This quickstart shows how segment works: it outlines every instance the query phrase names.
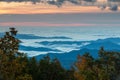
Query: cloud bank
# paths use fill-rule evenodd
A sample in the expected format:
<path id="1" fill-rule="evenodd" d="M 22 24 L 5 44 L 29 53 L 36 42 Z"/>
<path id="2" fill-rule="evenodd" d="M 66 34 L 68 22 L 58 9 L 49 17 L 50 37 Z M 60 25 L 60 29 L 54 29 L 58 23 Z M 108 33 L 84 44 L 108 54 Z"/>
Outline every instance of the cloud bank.
<path id="1" fill-rule="evenodd" d="M 91 3 L 99 1 L 106 2 L 120 2 L 120 0 L 0 0 L 0 1 L 9 2 L 30 2 L 28 1 L 35 3 L 41 2 L 42 3 L 46 3 L 54 5 L 61 5 L 65 2 L 67 1 L 75 4 L 81 4 L 83 2 L 93 2 Z"/>
<path id="2" fill-rule="evenodd" d="M 42 3 L 46 3 L 54 5 L 61 5 L 66 1 L 76 4 L 80 4 L 82 1 L 89 2 L 94 2 L 98 0 L 0 0 L 0 1 L 9 2 L 26 2 L 30 1 L 34 3 L 41 2 Z"/>
<path id="3" fill-rule="evenodd" d="M 7 3 L 14 2 L 19 2 L 17 3 L 24 2 L 32 2 L 34 4 L 40 3 L 45 4 L 54 5 L 58 7 L 60 7 L 66 3 L 67 2 L 71 3 L 75 5 L 88 6 L 97 6 L 101 9 L 103 10 L 107 8 L 108 6 L 109 8 L 109 10 L 113 11 L 117 11 L 118 9 L 119 4 L 120 6 L 120 0 L 0 0 L 0 2 L 9 2 Z"/>

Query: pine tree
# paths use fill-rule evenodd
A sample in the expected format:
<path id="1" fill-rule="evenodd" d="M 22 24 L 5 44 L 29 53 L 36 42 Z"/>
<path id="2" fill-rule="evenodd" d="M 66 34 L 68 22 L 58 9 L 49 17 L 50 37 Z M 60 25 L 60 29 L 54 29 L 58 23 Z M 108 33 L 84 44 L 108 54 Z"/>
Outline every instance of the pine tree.
<path id="1" fill-rule="evenodd" d="M 119 80 L 120 78 L 120 53 L 118 52 L 109 51 L 105 51 L 103 47 L 99 50 L 98 56 L 99 54 L 99 57 L 95 59 L 96 58 L 94 58 L 88 54 L 84 54 L 83 56 L 78 56 L 77 61 L 75 64 L 75 68 L 76 70 L 74 74 L 74 75 L 77 79 L 78 80 Z"/>
<path id="2" fill-rule="evenodd" d="M 27 74 L 22 73 L 23 70 L 26 64 L 25 62 L 21 61 L 24 56 L 23 54 L 18 52 L 20 40 L 15 37 L 17 34 L 17 30 L 14 29 L 16 28 L 10 28 L 10 31 L 5 33 L 4 37 L 0 38 L 0 78 L 4 80 L 25 80 L 25 79 L 22 78 L 27 77 L 27 78 L 26 80 L 31 80 L 31 77 L 26 76 Z"/>

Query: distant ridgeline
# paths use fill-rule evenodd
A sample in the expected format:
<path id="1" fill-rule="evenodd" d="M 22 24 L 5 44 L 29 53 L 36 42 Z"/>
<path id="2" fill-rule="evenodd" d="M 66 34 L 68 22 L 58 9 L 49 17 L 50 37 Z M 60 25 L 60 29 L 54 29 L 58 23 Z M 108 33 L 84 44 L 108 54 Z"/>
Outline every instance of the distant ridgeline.
<path id="1" fill-rule="evenodd" d="M 37 43 L 44 46 L 65 45 L 70 45 L 68 46 L 75 45 L 81 45 L 83 43 L 89 43 L 89 44 L 81 46 L 82 47 L 77 47 L 77 49 L 73 49 L 72 51 L 64 52 L 61 51 L 57 49 L 45 47 L 39 47 L 25 46 L 20 44 L 20 45 L 19 49 L 23 51 L 33 51 L 44 52 L 48 52 L 48 54 L 41 54 L 34 57 L 38 60 L 39 60 L 43 58 L 44 56 L 49 55 L 51 59 L 58 58 L 62 65 L 64 67 L 68 69 L 72 66 L 70 65 L 73 65 L 76 60 L 76 58 L 78 54 L 83 55 L 85 53 L 90 53 L 94 58 L 98 58 L 98 53 L 100 48 L 103 47 L 104 47 L 105 50 L 110 51 L 115 51 L 120 52 L 120 38 L 107 38 L 105 39 L 100 39 L 93 41 L 49 41 L 35 42 Z M 19 39 L 27 39 L 25 40 L 29 39 L 27 40 L 34 39 L 56 39 L 60 40 L 58 39 L 64 39 L 69 40 L 72 38 L 62 36 L 50 37 L 43 37 L 37 36 L 30 34 L 19 34 L 15 36 Z M 3 33 L 0 33 L 0 37 L 4 35 Z"/>
<path id="2" fill-rule="evenodd" d="M 61 36 L 57 37 L 57 36 L 52 37 L 48 37 L 38 36 L 31 34 L 18 34 L 17 33 L 16 38 L 23 39 L 70 39 L 72 38 Z M 4 34 L 5 33 L 0 33 L 0 37 L 2 37 Z"/>
<path id="3" fill-rule="evenodd" d="M 104 47 L 105 50 L 110 51 L 115 51 L 120 52 L 120 46 L 119 41 L 120 43 L 120 38 L 108 38 L 106 39 L 99 39 L 95 41 L 89 41 L 88 40 L 89 44 L 86 45 L 79 48 L 80 49 L 69 51 L 71 52 L 57 53 L 49 53 L 46 55 L 49 55 L 52 59 L 54 58 L 58 58 L 63 66 L 68 69 L 72 66 L 70 65 L 73 65 L 76 60 L 76 58 L 78 54 L 83 55 L 85 53 L 90 53 L 90 56 L 91 54 L 94 58 L 98 58 L 98 53 L 100 48 L 103 47 Z M 53 44 L 57 44 L 55 45 L 59 44 L 57 45 L 62 44 L 70 44 L 74 43 L 75 45 L 75 43 L 80 45 L 81 42 L 82 44 L 81 40 L 80 42 L 74 42 L 70 41 L 72 42 L 68 41 L 69 42 L 64 41 L 62 42 L 46 42 L 42 44 L 49 45 L 49 47 L 51 43 L 51 45 Z M 43 58 L 46 54 L 44 54 L 42 55 L 35 56 L 37 60 L 39 60 Z M 87 42 L 87 41 L 83 41 L 83 42 Z"/>

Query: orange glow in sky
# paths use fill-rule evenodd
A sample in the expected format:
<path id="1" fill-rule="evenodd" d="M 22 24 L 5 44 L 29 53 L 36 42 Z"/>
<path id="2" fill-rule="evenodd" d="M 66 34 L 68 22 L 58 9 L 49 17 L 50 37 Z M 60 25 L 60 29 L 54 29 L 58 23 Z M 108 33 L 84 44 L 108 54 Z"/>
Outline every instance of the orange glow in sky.
<path id="1" fill-rule="evenodd" d="M 44 4 L 40 3 L 34 4 L 30 2 L 20 2 L 22 3 L 18 2 L 9 2 L 11 3 L 4 2 L 0 2 L 0 14 L 44 14 L 59 13 L 85 13 L 100 12 L 112 12 L 108 10 L 105 10 L 103 11 L 96 6 L 84 6 L 70 5 L 66 5 L 66 4 L 59 8 L 58 7 L 54 5 Z"/>

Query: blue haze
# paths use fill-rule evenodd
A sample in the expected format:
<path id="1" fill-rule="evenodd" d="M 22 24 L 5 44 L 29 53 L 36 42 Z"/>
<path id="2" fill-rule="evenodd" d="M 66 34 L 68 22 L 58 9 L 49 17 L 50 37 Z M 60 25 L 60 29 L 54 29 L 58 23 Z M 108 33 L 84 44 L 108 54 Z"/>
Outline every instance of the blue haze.
<path id="1" fill-rule="evenodd" d="M 69 69 L 72 64 L 76 61 L 76 58 L 78 54 L 82 55 L 87 52 L 89 52 L 94 58 L 98 57 L 98 54 L 97 54 L 101 46 L 102 46 L 107 50 L 116 51 L 120 52 L 120 27 L 97 27 L 92 26 L 88 27 L 16 27 L 16 28 L 18 31 L 17 39 L 18 38 L 23 42 L 21 43 L 20 44 L 20 52 L 23 52 L 27 54 L 29 58 L 30 57 L 35 56 L 37 60 L 41 59 L 42 58 L 47 54 L 49 54 L 51 58 L 58 58 L 62 64 L 62 66 L 68 69 Z M 0 27 L 0 35 L 1 37 L 4 33 L 4 32 L 9 30 L 9 27 Z"/>
<path id="2" fill-rule="evenodd" d="M 89 41 L 94 41 L 98 39 L 101 39 L 112 38 L 110 37 L 115 38 L 120 37 L 120 27 L 98 27 L 91 26 L 87 27 L 16 27 L 17 31 L 18 29 L 18 35 L 19 33 L 18 38 L 22 41 L 21 45 L 23 46 L 34 47 L 36 48 L 39 47 L 51 49 L 51 50 L 52 51 L 48 50 L 44 51 L 40 52 L 41 51 L 37 52 L 36 50 L 29 50 L 34 52 L 31 53 L 35 53 L 35 52 L 38 54 L 31 54 L 29 55 L 28 53 L 28 56 L 36 56 L 36 55 L 49 53 L 48 51 L 52 52 L 57 53 L 52 50 L 53 49 L 59 53 L 64 52 L 69 52 L 73 50 L 77 50 L 81 48 L 81 47 L 90 43 Z M 0 32 L 2 33 L 9 30 L 9 27 L 0 27 Z M 29 53 L 31 52 L 28 52 L 28 50 L 24 52 Z M 59 52 L 57 51 L 61 51 Z"/>

